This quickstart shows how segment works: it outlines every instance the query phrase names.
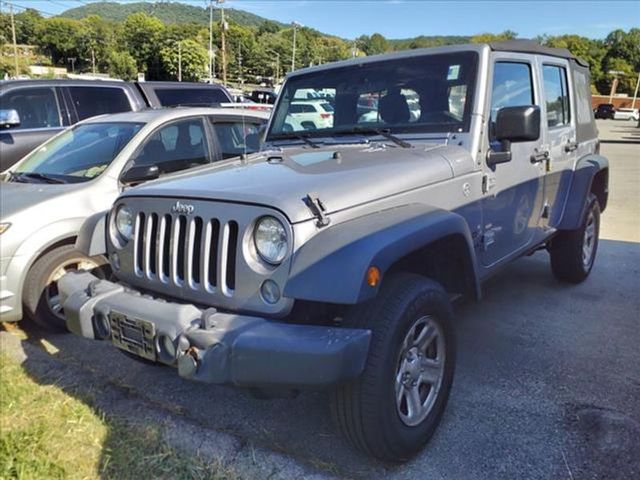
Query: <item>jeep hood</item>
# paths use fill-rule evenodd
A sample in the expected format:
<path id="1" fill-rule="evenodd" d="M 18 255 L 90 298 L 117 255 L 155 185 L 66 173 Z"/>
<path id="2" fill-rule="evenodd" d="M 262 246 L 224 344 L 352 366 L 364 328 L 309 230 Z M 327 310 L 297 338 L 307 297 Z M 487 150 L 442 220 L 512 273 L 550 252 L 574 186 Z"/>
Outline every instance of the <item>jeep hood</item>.
<path id="1" fill-rule="evenodd" d="M 313 214 L 303 200 L 309 194 L 317 196 L 324 205 L 328 214 L 403 192 L 440 182 L 473 169 L 473 160 L 467 151 L 459 147 L 434 144 L 416 144 L 412 149 L 373 143 L 334 147 L 287 147 L 281 151 L 270 151 L 254 154 L 244 161 L 236 159 L 201 168 L 142 185 L 126 192 L 123 196 L 153 196 L 179 198 L 207 199 L 264 205 L 281 210 L 293 224 L 313 218 Z"/>

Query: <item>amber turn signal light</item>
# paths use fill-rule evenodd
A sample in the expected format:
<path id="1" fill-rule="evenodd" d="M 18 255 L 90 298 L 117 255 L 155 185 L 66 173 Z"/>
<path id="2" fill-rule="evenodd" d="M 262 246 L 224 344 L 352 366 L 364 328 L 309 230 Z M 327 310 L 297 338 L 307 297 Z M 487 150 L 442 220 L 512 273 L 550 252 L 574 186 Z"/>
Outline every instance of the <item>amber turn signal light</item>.
<path id="1" fill-rule="evenodd" d="M 367 284 L 371 287 L 376 287 L 379 283 L 381 278 L 381 274 L 379 269 L 377 267 L 373 266 L 368 269 L 367 274 Z"/>

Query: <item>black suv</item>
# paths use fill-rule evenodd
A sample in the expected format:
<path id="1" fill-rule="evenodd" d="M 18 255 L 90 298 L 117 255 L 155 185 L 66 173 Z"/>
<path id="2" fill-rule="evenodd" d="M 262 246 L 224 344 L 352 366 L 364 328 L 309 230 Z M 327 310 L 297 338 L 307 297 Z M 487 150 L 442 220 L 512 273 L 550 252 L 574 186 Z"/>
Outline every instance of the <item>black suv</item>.
<path id="1" fill-rule="evenodd" d="M 194 106 L 208 106 L 234 102 L 224 87 L 210 84 L 181 82 L 134 82 L 91 80 L 15 80 L 17 81 L 0 81 L 0 171 L 7 169 L 30 151 L 61 130 L 89 117 L 105 114 L 139 110 L 150 107 L 185 105 Z"/>
<path id="2" fill-rule="evenodd" d="M 594 115 L 596 119 L 614 119 L 615 109 L 614 104 L 599 104 L 595 110 Z"/>

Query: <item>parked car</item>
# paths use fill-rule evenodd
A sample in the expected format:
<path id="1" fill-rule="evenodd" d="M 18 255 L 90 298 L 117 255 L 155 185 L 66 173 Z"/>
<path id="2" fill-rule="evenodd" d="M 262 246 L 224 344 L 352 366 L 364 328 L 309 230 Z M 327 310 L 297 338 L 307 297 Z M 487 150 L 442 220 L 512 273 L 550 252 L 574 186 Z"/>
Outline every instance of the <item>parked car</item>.
<path id="1" fill-rule="evenodd" d="M 333 106 L 325 100 L 306 100 L 304 101 L 293 101 L 289 106 L 285 122 L 291 125 L 293 130 L 301 130 L 329 128 L 333 122 Z"/>
<path id="2" fill-rule="evenodd" d="M 640 113 L 639 109 L 635 108 L 619 108 L 614 114 L 614 120 L 621 120 L 638 121 L 640 118 Z"/>
<path id="3" fill-rule="evenodd" d="M 277 98 L 277 94 L 273 90 L 259 89 L 260 90 L 255 90 L 251 92 L 247 97 L 254 102 L 264 104 L 274 104 Z"/>
<path id="4" fill-rule="evenodd" d="M 615 108 L 613 104 L 599 104 L 594 111 L 594 115 L 596 119 L 613 119 L 615 114 Z"/>
<path id="5" fill-rule="evenodd" d="M 49 138 L 67 127 L 87 118 L 102 114 L 141 110 L 150 107 L 186 105 L 195 106 L 209 106 L 222 104 L 233 101 L 223 86 L 198 83 L 176 82 L 130 82 L 94 80 L 29 80 L 25 81 L 0 81 L 0 109 L 5 112 L 0 112 L 0 171 L 8 168 L 29 152 Z"/>
<path id="6" fill-rule="evenodd" d="M 452 385 L 456 347 L 451 299 L 461 295 L 480 300 L 483 281 L 517 258 L 545 248 L 550 254 L 552 271 L 559 280 L 578 284 L 590 275 L 596 256 L 601 212 L 607 207 L 608 163 L 601 155 L 591 108 L 588 66 L 564 49 L 546 48 L 523 40 L 478 45 L 459 45 L 366 57 L 294 71 L 286 80 L 267 129 L 265 149 L 242 162 L 206 168 L 122 192 L 110 211 L 87 219 L 76 245 L 87 255 L 108 255 L 115 279 L 101 280 L 89 273 L 66 274 L 59 282 L 70 331 L 88 338 L 107 341 L 137 358 L 174 366 L 183 379 L 248 388 L 263 395 L 313 388 L 332 388 L 332 411 L 339 428 L 357 448 L 386 461 L 405 461 L 421 449 L 433 434 L 443 414 Z M 299 90 L 335 89 L 335 118 L 314 130 L 287 124 Z M 377 107 L 384 126 L 359 125 L 357 95 L 368 95 L 382 91 Z M 414 119 L 403 89 L 416 92 L 421 114 Z"/>
<path id="7" fill-rule="evenodd" d="M 66 270 L 76 269 L 100 269 L 107 261 L 101 256 L 86 257 L 73 248 L 81 223 L 89 216 L 110 206 L 119 193 L 133 185 L 172 173 L 206 165 L 257 150 L 259 142 L 258 130 L 267 120 L 268 114 L 252 111 L 200 108 L 187 109 L 175 108 L 105 115 L 80 122 L 49 140 L 4 173 L 4 180 L 0 185 L 0 256 L 1 260 L 0 283 L 0 321 L 18 321 L 25 313 L 42 326 L 52 328 L 64 328 L 64 319 L 55 282 Z"/>

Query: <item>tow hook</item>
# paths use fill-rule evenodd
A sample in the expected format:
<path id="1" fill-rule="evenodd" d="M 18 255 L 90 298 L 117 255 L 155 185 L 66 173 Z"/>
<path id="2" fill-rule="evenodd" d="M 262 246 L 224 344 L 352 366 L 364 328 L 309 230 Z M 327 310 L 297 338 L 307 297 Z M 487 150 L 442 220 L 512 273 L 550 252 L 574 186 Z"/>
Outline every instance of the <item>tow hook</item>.
<path id="1" fill-rule="evenodd" d="M 194 376 L 197 371 L 199 364 L 199 350 L 195 347 L 191 345 L 178 359 L 178 372 L 181 377 L 190 378 Z"/>

